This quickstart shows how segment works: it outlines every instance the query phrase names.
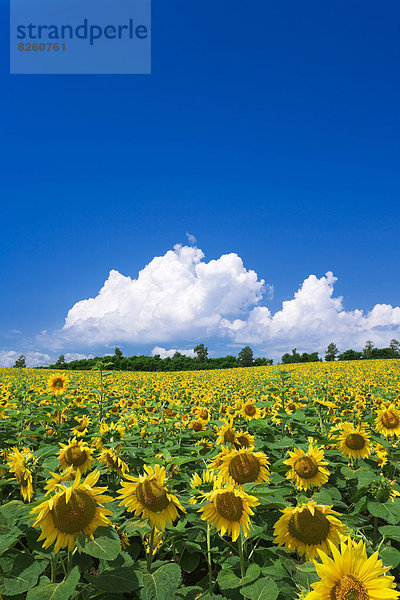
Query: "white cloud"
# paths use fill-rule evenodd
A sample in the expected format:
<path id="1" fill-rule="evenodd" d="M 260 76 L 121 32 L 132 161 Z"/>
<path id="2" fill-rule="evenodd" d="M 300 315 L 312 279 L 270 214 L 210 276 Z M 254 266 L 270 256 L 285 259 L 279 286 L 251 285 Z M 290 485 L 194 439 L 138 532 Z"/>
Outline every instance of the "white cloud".
<path id="1" fill-rule="evenodd" d="M 193 357 L 195 356 L 194 349 L 178 349 L 172 348 L 168 350 L 162 347 L 156 346 L 155 346 L 152 351 L 152 356 L 158 355 L 163 359 L 167 357 L 171 357 L 172 358 L 175 353 L 178 352 L 183 355 Z"/>
<path id="2" fill-rule="evenodd" d="M 289 351 L 294 347 L 306 351 L 316 350 L 323 351 L 331 341 L 335 342 L 341 350 L 363 347 L 368 338 L 379 346 L 388 345 L 391 338 L 400 335 L 400 308 L 385 304 L 377 304 L 371 311 L 364 314 L 362 310 L 344 311 L 342 297 L 333 297 L 333 287 L 337 279 L 330 271 L 324 277 L 318 278 L 311 274 L 302 284 L 292 300 L 283 302 L 281 310 L 272 315 L 267 307 L 257 306 L 252 309 L 246 319 L 227 320 L 222 324 L 230 331 L 235 342 L 239 344 L 252 344 L 270 351 L 271 356 L 278 356 L 280 352 Z"/>
<path id="3" fill-rule="evenodd" d="M 187 232 L 186 231 L 186 236 L 189 244 L 192 245 L 197 245 L 197 240 L 195 236 Z"/>
<path id="4" fill-rule="evenodd" d="M 88 344 L 104 344 L 125 341 L 132 343 L 157 343 L 187 339 L 191 341 L 195 336 L 210 337 L 223 334 L 222 321 L 246 313 L 253 306 L 259 303 L 265 290 L 264 280 L 259 280 L 255 271 L 245 269 L 241 258 L 235 253 L 222 255 L 219 259 L 205 262 L 203 252 L 195 247 L 177 245 L 163 256 L 154 258 L 138 275 L 135 279 L 112 270 L 97 297 L 81 301 L 75 304 L 68 313 L 62 333 L 65 338 Z"/>
<path id="5" fill-rule="evenodd" d="M 51 364 L 52 360 L 49 354 L 45 353 L 31 351 L 23 352 L 19 352 L 12 350 L 4 350 L 0 352 L 0 367 L 12 367 L 15 363 L 18 358 L 23 354 L 26 359 L 26 363 L 27 367 L 31 367 L 44 366 Z"/>
<path id="6" fill-rule="evenodd" d="M 350 348 L 361 349 L 369 338 L 379 347 L 387 346 L 392 338 L 400 339 L 400 308 L 381 303 L 375 305 L 368 313 L 359 309 L 345 311 L 342 297 L 334 297 L 335 276 L 329 271 L 323 276 L 309 275 L 299 287 L 291 300 L 284 301 L 280 310 L 274 313 L 265 305 L 273 293 L 273 286 L 258 277 L 257 273 L 244 267 L 242 259 L 235 253 L 225 254 L 214 260 L 206 262 L 202 251 L 198 247 L 177 245 L 163 256 L 155 257 L 134 277 L 126 276 L 113 269 L 97 296 L 76 303 L 69 311 L 62 330 L 53 332 L 42 331 L 28 348 L 43 349 L 43 353 L 6 351 L 0 352 L 0 364 L 12 366 L 20 354 L 24 353 L 32 366 L 55 362 L 57 355 L 63 352 L 67 361 L 87 356 L 73 351 L 98 348 L 100 355 L 106 346 L 132 346 L 138 349 L 150 344 L 155 346 L 152 353 L 171 357 L 176 351 L 191 355 L 192 350 L 178 350 L 201 341 L 223 353 L 223 348 L 240 348 L 245 345 L 252 346 L 256 354 L 278 359 L 286 352 L 295 347 L 301 352 L 319 351 L 321 354 L 330 342 L 335 342 L 341 351 Z"/>

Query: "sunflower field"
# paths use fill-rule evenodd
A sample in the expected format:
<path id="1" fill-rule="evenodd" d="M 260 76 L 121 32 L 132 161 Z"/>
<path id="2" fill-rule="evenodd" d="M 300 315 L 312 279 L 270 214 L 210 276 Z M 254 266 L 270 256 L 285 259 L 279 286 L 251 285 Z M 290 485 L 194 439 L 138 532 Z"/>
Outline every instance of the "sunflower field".
<path id="1" fill-rule="evenodd" d="M 175 373 L 136 373 L 108 371 L 103 361 L 93 371 L 50 371 L 46 369 L 0 369 L 0 597 L 6 600 L 76 600 L 80 599 L 141 600 L 240 600 L 388 600 L 400 598 L 400 360 L 368 360 Z"/>

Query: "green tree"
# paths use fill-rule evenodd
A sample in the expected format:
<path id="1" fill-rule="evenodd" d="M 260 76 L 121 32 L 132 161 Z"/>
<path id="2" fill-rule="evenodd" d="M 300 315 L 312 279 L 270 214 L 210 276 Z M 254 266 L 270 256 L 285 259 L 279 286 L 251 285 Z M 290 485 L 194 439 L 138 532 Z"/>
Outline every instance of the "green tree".
<path id="1" fill-rule="evenodd" d="M 205 347 L 203 343 L 197 345 L 194 349 L 195 354 L 197 355 L 196 360 L 199 362 L 206 362 L 208 357 L 208 349 L 209 348 Z"/>
<path id="2" fill-rule="evenodd" d="M 13 366 L 15 367 L 13 368 L 26 368 L 26 359 L 25 355 L 20 355 Z"/>
<path id="3" fill-rule="evenodd" d="M 117 347 L 115 349 L 115 357 L 116 355 L 117 359 L 121 359 L 123 356 L 123 354 L 121 350 Z"/>
<path id="4" fill-rule="evenodd" d="M 325 356 L 325 361 L 335 361 L 337 356 L 339 353 L 337 346 L 334 343 L 330 343 L 327 348 Z"/>
<path id="5" fill-rule="evenodd" d="M 394 339 L 391 339 L 389 347 L 391 355 L 393 358 L 399 358 L 400 356 L 400 343 L 398 340 Z"/>
<path id="6" fill-rule="evenodd" d="M 342 353 L 338 356 L 338 360 L 342 361 L 342 360 L 346 361 L 351 360 L 360 360 L 362 357 L 362 352 L 353 350 L 354 349 L 349 349 Z"/>
<path id="7" fill-rule="evenodd" d="M 370 359 L 372 354 L 372 349 L 373 351 L 374 346 L 373 342 L 371 340 L 367 340 L 367 341 L 363 349 L 363 358 L 368 359 Z"/>
<path id="8" fill-rule="evenodd" d="M 245 346 L 239 353 L 238 356 L 238 362 L 240 366 L 244 367 L 248 367 L 253 365 L 253 351 L 249 346 Z"/>
<path id="9" fill-rule="evenodd" d="M 62 353 L 58 358 L 55 364 L 56 369 L 57 368 L 62 367 L 66 364 L 65 357 Z"/>

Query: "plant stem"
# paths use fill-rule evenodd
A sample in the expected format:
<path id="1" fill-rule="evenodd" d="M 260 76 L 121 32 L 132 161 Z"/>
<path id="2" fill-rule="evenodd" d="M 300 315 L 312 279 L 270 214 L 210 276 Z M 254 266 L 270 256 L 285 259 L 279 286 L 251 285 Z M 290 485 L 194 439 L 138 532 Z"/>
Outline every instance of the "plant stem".
<path id="1" fill-rule="evenodd" d="M 56 572 L 57 558 L 55 554 L 53 553 L 52 552 L 51 559 L 51 582 L 54 583 L 55 583 L 56 579 Z"/>
<path id="2" fill-rule="evenodd" d="M 378 524 L 379 520 L 378 517 L 374 517 L 373 528 L 373 544 L 374 550 L 376 549 L 378 534 Z"/>
<path id="3" fill-rule="evenodd" d="M 207 556 L 208 570 L 209 592 L 211 595 L 213 586 L 212 577 L 212 570 L 211 551 L 210 534 L 210 530 L 211 528 L 209 524 L 207 524 Z"/>
<path id="4" fill-rule="evenodd" d="M 244 552 L 243 554 L 243 540 L 241 532 L 238 538 L 238 545 L 240 562 L 241 578 L 243 579 L 245 575 Z"/>
<path id="5" fill-rule="evenodd" d="M 151 572 L 151 567 L 153 556 L 154 536 L 155 531 L 155 527 L 152 527 L 151 533 L 150 535 L 149 548 L 147 556 L 147 570 L 150 574 Z"/>

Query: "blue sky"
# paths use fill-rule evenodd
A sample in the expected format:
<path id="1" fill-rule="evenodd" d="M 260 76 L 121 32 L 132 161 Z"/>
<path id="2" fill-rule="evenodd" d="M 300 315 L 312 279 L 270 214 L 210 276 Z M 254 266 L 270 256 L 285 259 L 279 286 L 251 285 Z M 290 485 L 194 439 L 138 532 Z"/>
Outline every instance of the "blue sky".
<path id="1" fill-rule="evenodd" d="M 400 335 L 399 233 L 400 47 L 398 41 L 400 10 L 398 2 L 299 2 L 231 1 L 193 3 L 182 0 L 152 2 L 152 75 L 9 76 L 8 3 L 0 0 L 1 122 L 2 214 L 0 244 L 0 364 L 11 364 L 20 353 L 28 354 L 32 366 L 64 353 L 100 354 L 118 345 L 127 353 L 151 353 L 154 347 L 187 349 L 203 340 L 215 354 L 235 353 L 248 343 L 257 354 L 276 357 L 295 346 L 302 351 L 320 350 L 333 340 L 342 349 L 362 346 L 367 338 L 382 346 Z M 94 312 L 85 305 L 77 305 L 73 327 L 63 328 L 68 311 L 79 301 L 96 297 L 112 270 L 132 279 L 124 292 L 116 284 L 110 287 L 114 317 L 110 320 L 104 298 L 96 301 Z M 150 286 L 134 284 L 140 272 L 156 257 L 164 257 L 159 268 L 165 275 L 158 301 Z M 202 300 L 194 305 L 192 296 L 175 311 L 187 281 Z M 176 243 L 191 247 L 191 252 L 172 251 Z M 230 306 L 216 306 L 219 295 L 228 297 Z M 197 264 L 206 265 L 205 279 L 199 276 Z M 189 243 L 186 232 L 197 238 L 197 246 Z M 283 301 L 293 301 L 281 313 Z M 250 278 L 253 270 L 259 285 Z M 301 295 L 294 297 L 305 281 Z"/>

